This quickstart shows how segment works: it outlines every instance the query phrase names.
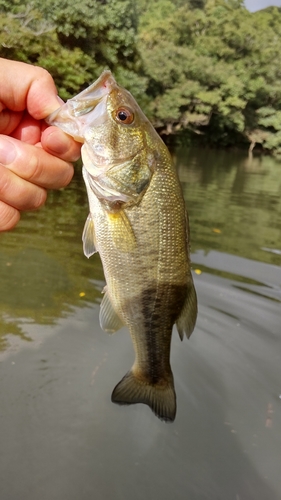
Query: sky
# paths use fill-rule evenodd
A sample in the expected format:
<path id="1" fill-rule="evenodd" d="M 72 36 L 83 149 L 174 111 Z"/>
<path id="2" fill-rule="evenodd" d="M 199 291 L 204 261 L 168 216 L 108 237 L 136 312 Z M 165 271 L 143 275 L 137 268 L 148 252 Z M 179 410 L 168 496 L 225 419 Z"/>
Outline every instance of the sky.
<path id="1" fill-rule="evenodd" d="M 253 12 L 264 8 L 270 6 L 276 6 L 281 7 L 281 0 L 244 0 L 244 3 L 246 7 L 248 10 Z"/>

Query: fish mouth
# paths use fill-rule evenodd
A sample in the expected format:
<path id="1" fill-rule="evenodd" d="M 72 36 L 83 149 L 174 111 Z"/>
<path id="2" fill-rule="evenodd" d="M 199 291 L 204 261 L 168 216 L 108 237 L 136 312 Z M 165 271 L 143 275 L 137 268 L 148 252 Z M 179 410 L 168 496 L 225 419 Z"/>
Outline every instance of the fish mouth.
<path id="1" fill-rule="evenodd" d="M 117 84 L 110 71 L 106 70 L 101 75 L 93 84 L 73 98 L 68 100 L 65 104 L 56 110 L 46 118 L 46 122 L 50 125 L 57 126 L 80 142 L 84 142 L 84 135 L 85 129 L 95 122 L 95 126 L 102 120 L 106 112 L 106 101 L 105 97 L 110 94 L 113 89 L 117 87 Z"/>

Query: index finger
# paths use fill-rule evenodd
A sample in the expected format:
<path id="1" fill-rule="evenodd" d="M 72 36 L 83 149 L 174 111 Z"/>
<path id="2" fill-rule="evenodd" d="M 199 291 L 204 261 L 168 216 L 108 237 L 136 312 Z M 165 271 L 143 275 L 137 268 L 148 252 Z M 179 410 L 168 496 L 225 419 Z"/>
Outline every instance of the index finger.
<path id="1" fill-rule="evenodd" d="M 48 153 L 43 148 L 19 141 L 11 137 L 0 136 L 3 152 L 8 150 L 8 154 L 5 160 L 5 168 L 10 170 L 20 178 L 38 186 L 49 189 L 58 189 L 69 184 L 73 175 L 73 168 L 72 164 Z"/>
<path id="2" fill-rule="evenodd" d="M 21 62 L 7 60 L 0 57 L 0 110 L 7 108 L 13 111 L 19 112 L 26 109 L 33 118 L 40 120 L 45 118 L 62 104 L 57 95 L 57 90 L 53 79 L 46 69 Z"/>

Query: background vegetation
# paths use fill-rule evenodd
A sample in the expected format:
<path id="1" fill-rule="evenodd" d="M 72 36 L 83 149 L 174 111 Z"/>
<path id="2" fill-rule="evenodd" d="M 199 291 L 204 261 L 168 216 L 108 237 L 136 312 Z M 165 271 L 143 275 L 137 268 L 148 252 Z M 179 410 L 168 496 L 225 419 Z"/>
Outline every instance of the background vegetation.
<path id="1" fill-rule="evenodd" d="M 240 0 L 129 0 L 47 0 L 0 0 L 0 56 L 40 65 L 48 69 L 55 79 L 61 98 L 69 98 L 87 86 L 106 68 L 111 68 L 120 84 L 126 86 L 134 95 L 147 115 L 162 134 L 178 134 L 185 138 L 226 147 L 238 143 L 252 148 L 258 143 L 266 150 L 281 156 L 281 9 L 274 7 L 254 13 L 248 12 Z"/>

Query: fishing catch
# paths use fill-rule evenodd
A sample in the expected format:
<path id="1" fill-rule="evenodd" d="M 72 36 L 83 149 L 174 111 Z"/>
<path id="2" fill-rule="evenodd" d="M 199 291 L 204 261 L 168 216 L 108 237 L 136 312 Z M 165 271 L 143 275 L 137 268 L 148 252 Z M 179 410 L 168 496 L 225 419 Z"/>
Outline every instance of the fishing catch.
<path id="1" fill-rule="evenodd" d="M 100 308 L 100 325 L 105 332 L 114 333 L 124 325 L 128 327 L 135 349 L 135 361 L 131 369 L 117 385 L 112 394 L 112 401 L 122 405 L 141 403 L 147 404 L 162 421 L 174 421 L 176 413 L 176 396 L 170 362 L 170 348 L 173 324 L 176 324 L 180 338 L 191 335 L 195 325 L 197 313 L 197 299 L 190 268 L 188 219 L 180 184 L 168 150 L 129 92 L 118 86 L 110 71 L 104 71 L 98 80 L 49 116 L 46 122 L 59 127 L 78 141 L 82 142 L 83 177 L 86 185 L 89 203 L 89 213 L 82 236 L 84 253 L 88 257 L 98 251 L 102 261 L 106 282 L 103 299 Z"/>

